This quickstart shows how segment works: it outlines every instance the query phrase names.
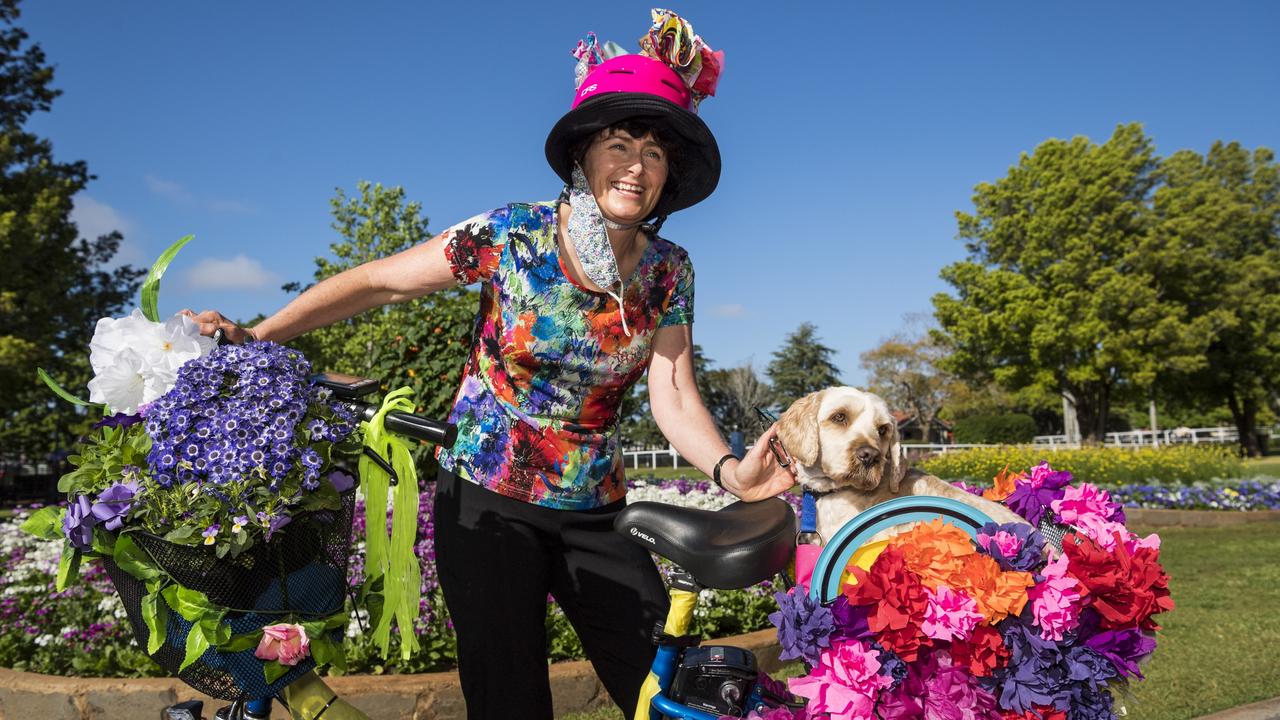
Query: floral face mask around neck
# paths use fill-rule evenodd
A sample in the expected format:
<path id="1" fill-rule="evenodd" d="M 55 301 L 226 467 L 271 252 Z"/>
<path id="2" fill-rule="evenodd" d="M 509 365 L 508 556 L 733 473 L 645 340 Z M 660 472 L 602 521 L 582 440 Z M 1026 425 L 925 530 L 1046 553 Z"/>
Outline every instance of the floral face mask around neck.
<path id="1" fill-rule="evenodd" d="M 618 268 L 616 257 L 607 234 L 607 227 L 610 223 L 604 218 L 590 189 L 584 172 L 580 166 L 575 165 L 569 190 L 569 202 L 572 209 L 565 231 L 572 243 L 588 279 L 601 288 L 618 303 L 624 334 L 631 336 L 626 320 L 623 298 L 625 294 L 625 285 Z M 627 226 L 614 226 L 619 229 Z"/>

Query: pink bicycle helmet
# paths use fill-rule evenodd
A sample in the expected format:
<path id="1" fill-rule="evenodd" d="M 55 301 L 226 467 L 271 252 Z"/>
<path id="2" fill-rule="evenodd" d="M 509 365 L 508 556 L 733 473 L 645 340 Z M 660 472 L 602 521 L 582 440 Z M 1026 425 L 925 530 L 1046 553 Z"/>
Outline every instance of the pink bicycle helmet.
<path id="1" fill-rule="evenodd" d="M 721 162 L 717 143 L 709 128 L 693 110 L 692 95 L 678 74 L 664 63 L 644 55 L 622 55 L 606 61 L 592 69 L 575 93 L 571 108 L 554 126 L 546 140 L 545 153 L 549 164 L 563 181 L 570 183 L 574 161 L 570 153 L 581 140 L 624 120 L 633 119 L 646 120 L 667 130 L 664 135 L 679 144 L 679 176 L 670 178 L 653 212 L 657 218 L 693 205 L 709 196 L 718 184 Z"/>

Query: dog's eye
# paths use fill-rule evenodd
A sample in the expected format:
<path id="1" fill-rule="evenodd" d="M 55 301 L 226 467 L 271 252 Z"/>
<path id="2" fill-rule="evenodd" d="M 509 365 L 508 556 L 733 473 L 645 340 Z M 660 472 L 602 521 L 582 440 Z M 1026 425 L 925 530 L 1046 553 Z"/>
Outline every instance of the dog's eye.
<path id="1" fill-rule="evenodd" d="M 891 428 L 890 424 L 882 424 L 877 428 L 879 436 L 883 437 L 888 434 Z"/>
<path id="2" fill-rule="evenodd" d="M 830 416 L 829 420 L 833 423 L 844 425 L 847 421 L 847 415 L 843 412 L 837 412 Z"/>

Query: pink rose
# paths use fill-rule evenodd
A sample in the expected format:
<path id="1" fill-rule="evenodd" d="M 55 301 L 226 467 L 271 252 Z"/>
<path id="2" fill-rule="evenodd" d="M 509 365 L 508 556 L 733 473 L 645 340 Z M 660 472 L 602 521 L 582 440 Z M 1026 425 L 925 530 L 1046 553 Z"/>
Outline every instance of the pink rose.
<path id="1" fill-rule="evenodd" d="M 282 623 L 264 627 L 262 638 L 254 654 L 259 659 L 269 661 L 274 660 L 285 666 L 294 666 L 309 654 L 309 641 L 302 625 Z"/>

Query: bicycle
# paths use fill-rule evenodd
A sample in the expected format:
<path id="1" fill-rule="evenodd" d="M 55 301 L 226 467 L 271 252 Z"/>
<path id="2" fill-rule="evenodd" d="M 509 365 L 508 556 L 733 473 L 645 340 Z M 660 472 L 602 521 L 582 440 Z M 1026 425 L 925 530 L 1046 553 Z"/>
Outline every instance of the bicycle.
<path id="1" fill-rule="evenodd" d="M 273 700 L 280 702 L 294 720 L 368 720 L 366 715 L 343 700 L 329 688 L 313 669 L 299 675 L 275 695 L 248 700 L 239 698 L 218 710 L 214 717 L 218 720 L 265 720 L 269 718 Z M 314 383 L 327 388 L 361 420 L 372 420 L 379 411 L 379 406 L 362 401 L 364 397 L 378 389 L 378 382 L 368 379 L 333 373 L 325 373 L 311 378 Z M 445 447 L 451 447 L 458 433 L 453 425 L 409 413 L 392 411 L 384 415 L 384 426 L 388 431 Z M 162 712 L 166 720 L 201 720 L 204 705 L 199 701 L 187 701 L 167 708 Z M 390 462 L 375 450 L 366 446 L 363 453 L 389 475 L 393 484 L 397 482 L 396 473 Z M 213 694 L 184 677 L 185 682 L 204 692 Z M 229 674 L 235 675 L 236 666 L 230 664 Z M 297 573 L 305 573 L 309 566 L 303 566 Z M 337 611 L 340 607 L 328 607 L 326 611 Z M 343 599 L 339 597 L 336 602 L 340 605 Z"/>
<path id="2" fill-rule="evenodd" d="M 790 505 L 778 498 L 752 503 L 736 502 L 715 512 L 649 502 L 636 502 L 621 512 L 615 522 L 615 530 L 677 566 L 668 581 L 671 606 L 665 622 L 653 631 L 657 652 L 632 720 L 718 720 L 721 716 L 739 717 L 773 708 L 803 706 L 794 697 L 779 695 L 777 682 L 757 672 L 755 655 L 746 649 L 723 646 L 703 647 L 699 638 L 688 635 L 700 589 L 735 589 L 747 587 L 779 574 L 788 585 L 793 581 L 783 572 L 795 554 L 799 523 Z M 963 529 L 973 539 L 990 517 L 960 502 L 942 498 L 902 497 L 877 505 L 847 521 L 818 555 L 808 584 L 811 598 L 828 604 L 838 596 L 846 568 L 877 543 L 867 543 L 878 533 L 892 527 L 940 518 Z"/>

